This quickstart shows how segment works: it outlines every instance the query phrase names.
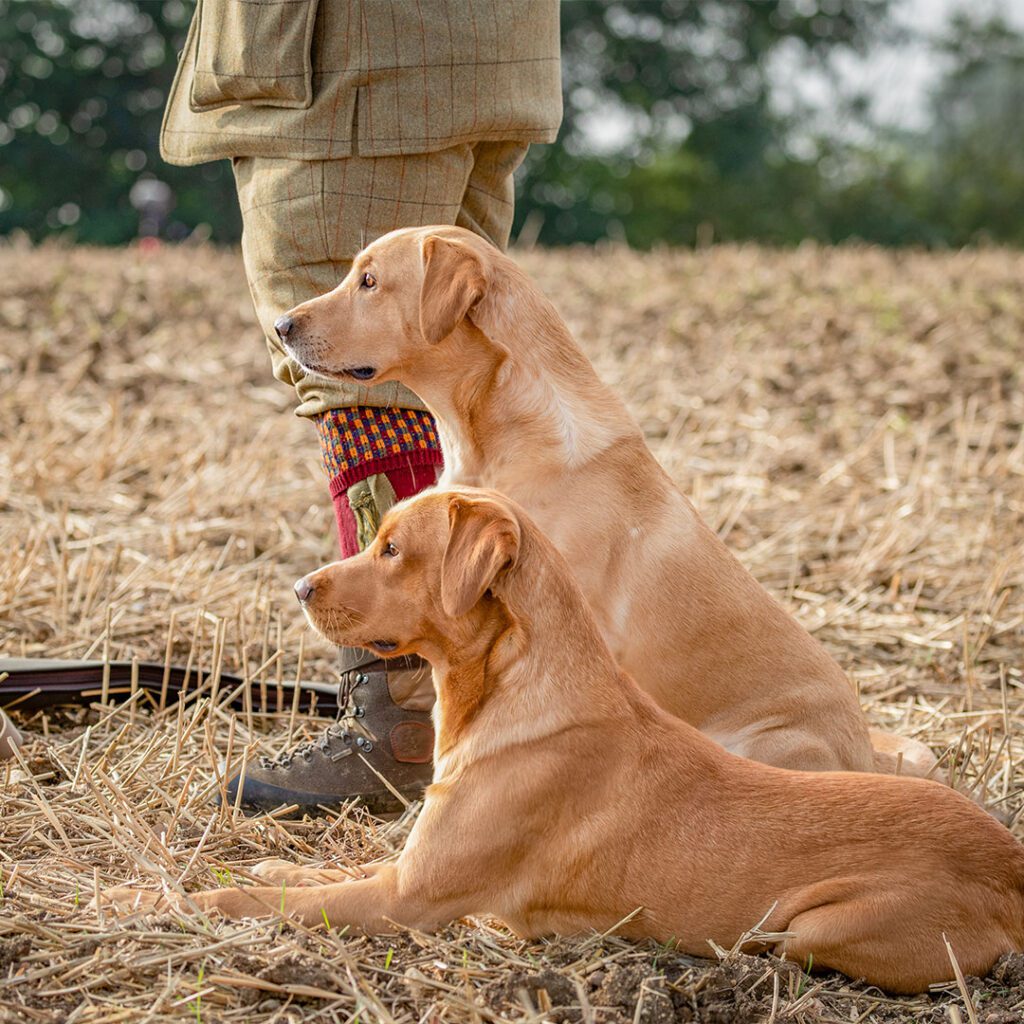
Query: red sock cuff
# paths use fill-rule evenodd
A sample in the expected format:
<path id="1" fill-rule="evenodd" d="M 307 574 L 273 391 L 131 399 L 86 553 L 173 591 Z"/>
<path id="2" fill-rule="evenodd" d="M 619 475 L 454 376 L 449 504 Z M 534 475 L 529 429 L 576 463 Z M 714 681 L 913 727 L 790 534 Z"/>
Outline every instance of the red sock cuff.
<path id="1" fill-rule="evenodd" d="M 348 486 L 373 474 L 406 465 L 438 465 L 442 462 L 441 448 L 432 415 L 424 411 L 386 407 L 352 407 L 328 410 L 315 418 L 325 470 L 331 481 L 341 480 L 340 486 Z"/>
<path id="2" fill-rule="evenodd" d="M 389 456 L 385 458 L 370 460 L 354 466 L 331 478 L 329 487 L 332 498 L 347 492 L 348 488 L 374 474 L 386 473 L 399 500 L 412 495 L 435 482 L 437 475 L 437 468 L 443 465 L 443 454 L 439 450 Z"/>
<path id="3" fill-rule="evenodd" d="M 377 463 L 365 463 L 361 468 L 363 476 L 354 477 L 354 470 L 345 476 L 352 479 L 335 478 L 330 483 L 330 490 L 335 516 L 342 558 L 351 557 L 359 552 L 357 524 L 349 503 L 347 493 L 351 484 L 376 473 L 385 473 L 398 500 L 410 497 L 435 483 L 441 463 L 439 458 L 435 461 L 418 465 L 408 463 L 391 465 L 393 459 L 381 460 Z"/>
<path id="4" fill-rule="evenodd" d="M 412 496 L 435 482 L 443 459 L 433 420 L 429 413 L 413 410 L 367 407 L 331 410 L 315 418 L 324 464 L 330 479 L 329 489 L 334 507 L 342 558 L 358 553 L 357 525 L 347 497 L 347 490 L 354 484 L 374 474 L 385 473 L 398 500 Z"/>

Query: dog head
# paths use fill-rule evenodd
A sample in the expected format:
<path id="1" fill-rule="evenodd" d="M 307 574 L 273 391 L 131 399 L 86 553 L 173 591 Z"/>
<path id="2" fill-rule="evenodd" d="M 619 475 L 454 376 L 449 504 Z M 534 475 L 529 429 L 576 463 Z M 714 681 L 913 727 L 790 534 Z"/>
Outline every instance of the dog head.
<path id="1" fill-rule="evenodd" d="M 488 632 L 487 621 L 500 615 L 500 589 L 504 576 L 516 563 L 522 537 L 518 511 L 509 500 L 493 492 L 469 489 L 456 491 L 431 491 L 401 503 L 385 515 L 374 542 L 360 555 L 325 566 L 295 583 L 296 594 L 310 624 L 327 639 L 340 645 L 364 647 L 386 656 L 419 652 L 429 658 L 459 648 Z"/>
<path id="2" fill-rule="evenodd" d="M 373 242 L 356 257 L 348 274 L 333 291 L 295 307 L 279 318 L 274 327 L 287 351 L 307 370 L 332 378 L 376 382 L 408 379 L 421 360 L 469 319 L 487 292 L 491 268 L 498 251 L 483 239 L 464 229 L 441 226 L 394 231 Z"/>

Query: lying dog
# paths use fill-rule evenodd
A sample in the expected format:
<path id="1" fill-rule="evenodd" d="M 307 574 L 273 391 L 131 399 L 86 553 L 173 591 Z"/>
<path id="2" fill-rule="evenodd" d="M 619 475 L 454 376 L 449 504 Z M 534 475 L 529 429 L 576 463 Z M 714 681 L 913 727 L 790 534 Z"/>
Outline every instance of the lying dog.
<path id="1" fill-rule="evenodd" d="M 200 892 L 189 897 L 198 907 L 236 917 L 282 913 L 305 922 L 379 933 L 398 925 L 430 931 L 466 914 L 495 914 L 524 937 L 618 928 L 624 936 L 675 940 L 686 953 L 708 953 L 708 939 L 729 948 L 763 917 L 765 930 L 787 936 L 761 945 L 802 963 L 838 970 L 894 992 L 915 992 L 953 977 L 946 936 L 964 972 L 983 975 L 1003 952 L 1024 949 L 1024 850 L 1003 827 L 962 796 L 933 781 L 866 774 L 791 772 L 737 758 L 658 706 L 617 666 L 563 557 L 518 507 L 494 493 L 430 491 L 395 507 L 366 553 L 320 569 L 295 586 L 310 622 L 334 643 L 423 656 L 431 662 L 437 694 L 435 772 L 424 807 L 397 862 L 368 865 L 364 879 L 270 860 L 256 870 L 271 885 Z M 115 889 L 106 899 L 121 907 L 164 905 L 165 896 Z"/>
<path id="2" fill-rule="evenodd" d="M 741 566 L 660 468 L 620 399 L 600 381 L 551 304 L 509 258 L 471 232 L 453 227 L 393 231 L 366 247 L 336 290 L 297 307 L 278 321 L 277 330 L 290 352 L 307 369 L 330 377 L 401 381 L 421 396 L 438 420 L 446 464 L 439 486 L 471 485 L 493 488 L 521 503 L 566 557 L 619 664 L 665 709 L 698 728 L 736 754 L 788 768 L 894 771 L 901 758 L 904 772 L 927 774 L 935 759 L 923 744 L 878 733 L 873 747 L 855 692 L 830 655 Z"/>

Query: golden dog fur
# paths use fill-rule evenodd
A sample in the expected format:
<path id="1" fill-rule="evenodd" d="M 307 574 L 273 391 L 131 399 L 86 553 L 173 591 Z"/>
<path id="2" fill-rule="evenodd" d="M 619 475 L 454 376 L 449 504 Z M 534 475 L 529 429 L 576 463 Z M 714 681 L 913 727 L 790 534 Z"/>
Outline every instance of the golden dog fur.
<path id="1" fill-rule="evenodd" d="M 372 369 L 374 381 L 399 380 L 420 395 L 437 418 L 446 461 L 440 486 L 485 486 L 510 496 L 528 511 L 571 564 L 616 660 L 660 705 L 741 756 L 788 768 L 872 770 L 927 774 L 935 759 L 923 744 L 878 733 L 872 741 L 851 683 L 825 650 L 760 586 L 709 528 L 656 462 L 623 404 L 599 379 L 552 305 L 512 261 L 478 236 L 459 228 L 439 227 L 394 231 L 366 247 L 336 290 L 292 309 L 286 346 L 310 370 L 338 378 Z"/>
<path id="2" fill-rule="evenodd" d="M 304 922 L 378 933 L 399 925 L 430 931 L 466 914 L 494 914 L 524 936 L 619 928 L 620 935 L 676 941 L 686 953 L 708 954 L 708 939 L 729 948 L 763 917 L 765 930 L 786 935 L 760 944 L 797 961 L 838 970 L 894 992 L 915 992 L 953 977 L 945 937 L 966 974 L 984 974 L 1002 953 L 1024 947 L 1024 851 L 1008 832 L 967 799 L 935 782 L 862 773 L 785 771 L 738 758 L 656 705 L 617 665 L 600 634 L 594 615 L 563 557 L 521 509 L 494 492 L 432 490 L 395 507 L 367 552 L 312 573 L 305 608 L 311 623 L 333 642 L 421 654 L 431 662 L 437 691 L 435 773 L 424 807 L 397 862 L 369 865 L 363 878 L 269 861 L 256 870 L 270 884 L 192 894 L 194 905 L 235 917 L 283 913 Z M 116 889 L 105 897 L 117 907 L 181 905 L 181 898 Z"/>

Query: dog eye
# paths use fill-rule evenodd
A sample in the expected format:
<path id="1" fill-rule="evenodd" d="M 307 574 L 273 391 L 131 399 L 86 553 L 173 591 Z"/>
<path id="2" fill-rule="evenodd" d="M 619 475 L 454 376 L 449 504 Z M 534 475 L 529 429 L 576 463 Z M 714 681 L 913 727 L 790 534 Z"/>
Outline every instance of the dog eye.
<path id="1" fill-rule="evenodd" d="M 377 279 L 370 273 L 364 273 L 361 282 L 361 287 L 368 289 L 374 289 L 377 284 Z"/>
<path id="2" fill-rule="evenodd" d="M 399 553 L 397 549 L 390 541 L 385 547 L 382 553 L 383 557 L 393 558 L 397 556 Z"/>

